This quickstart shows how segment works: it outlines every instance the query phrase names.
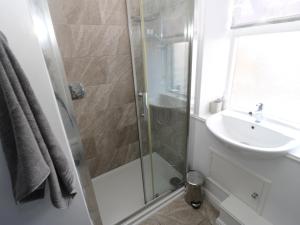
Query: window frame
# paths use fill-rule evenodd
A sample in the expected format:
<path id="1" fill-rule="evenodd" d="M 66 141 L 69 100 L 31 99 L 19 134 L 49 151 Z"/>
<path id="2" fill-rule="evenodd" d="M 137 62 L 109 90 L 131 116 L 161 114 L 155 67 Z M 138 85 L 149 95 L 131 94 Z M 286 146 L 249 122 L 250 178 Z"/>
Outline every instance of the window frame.
<path id="1" fill-rule="evenodd" d="M 265 13 L 269 15 L 268 16 L 261 18 L 257 18 L 257 20 L 250 21 L 246 22 L 242 22 L 238 24 L 234 24 L 234 19 L 236 15 L 236 8 L 238 7 L 237 0 L 233 5 L 233 14 L 231 22 L 231 28 L 235 29 L 262 25 L 271 24 L 284 23 L 296 21 L 300 20 L 300 16 L 299 12 L 291 12 L 285 11 L 286 13 L 286 15 L 282 15 L 278 16 L 278 14 L 276 17 L 267 13 L 271 11 L 268 10 L 267 9 Z M 259 6 L 264 8 L 264 5 Z M 288 3 L 287 6 L 289 5 Z"/>
<path id="2" fill-rule="evenodd" d="M 263 34 L 280 33 L 298 31 L 300 31 L 300 20 L 296 21 L 290 22 L 285 22 L 273 24 L 272 23 L 238 28 L 231 28 L 230 35 L 230 50 L 228 60 L 228 68 L 226 84 L 225 85 L 225 89 L 223 97 L 225 104 L 224 109 L 230 109 L 230 102 L 232 94 L 232 90 L 234 78 L 234 71 L 236 59 L 236 51 L 238 39 L 239 37 L 255 35 Z M 282 120 L 276 119 L 271 116 L 267 115 L 265 118 L 280 124 L 296 129 L 300 131 L 300 126 L 296 126 L 293 124 Z M 239 110 L 234 110 L 237 111 Z"/>

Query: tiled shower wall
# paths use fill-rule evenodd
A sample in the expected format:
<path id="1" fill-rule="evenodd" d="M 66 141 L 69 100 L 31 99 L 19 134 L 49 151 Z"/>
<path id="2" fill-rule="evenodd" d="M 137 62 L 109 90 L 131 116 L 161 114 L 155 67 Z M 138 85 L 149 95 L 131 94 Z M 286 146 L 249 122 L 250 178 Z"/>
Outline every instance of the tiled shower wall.
<path id="1" fill-rule="evenodd" d="M 48 0 L 57 40 L 63 59 L 68 82 L 80 82 L 84 84 L 87 93 L 85 98 L 74 101 L 75 114 L 78 122 L 91 176 L 95 177 L 138 158 L 139 154 L 138 141 L 137 121 L 135 107 L 133 77 L 130 50 L 125 0 Z"/>

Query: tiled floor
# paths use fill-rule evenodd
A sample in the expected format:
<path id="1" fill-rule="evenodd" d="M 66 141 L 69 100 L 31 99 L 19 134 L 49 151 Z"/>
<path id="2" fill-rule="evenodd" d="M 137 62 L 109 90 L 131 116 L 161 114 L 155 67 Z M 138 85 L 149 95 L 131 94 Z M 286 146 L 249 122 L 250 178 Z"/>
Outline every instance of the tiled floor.
<path id="1" fill-rule="evenodd" d="M 215 225 L 215 221 L 218 216 L 218 211 L 212 207 L 212 205 L 207 201 L 204 202 L 200 209 L 194 209 L 185 202 L 183 197 L 180 197 L 165 207 L 160 210 L 156 213 L 138 225 Z"/>

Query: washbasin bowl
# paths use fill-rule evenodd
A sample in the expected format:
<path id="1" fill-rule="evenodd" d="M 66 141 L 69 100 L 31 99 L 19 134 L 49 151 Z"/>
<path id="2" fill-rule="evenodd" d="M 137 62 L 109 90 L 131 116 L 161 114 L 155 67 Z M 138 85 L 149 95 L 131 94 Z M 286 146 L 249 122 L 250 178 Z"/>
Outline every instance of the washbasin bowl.
<path id="1" fill-rule="evenodd" d="M 284 155 L 300 146 L 300 135 L 299 131 L 283 125 L 281 124 L 265 120 L 259 123 L 255 122 L 254 118 L 245 113 L 235 112 L 236 111 L 225 110 L 209 117 L 206 122 L 206 124 L 210 132 L 217 138 L 234 149 L 245 153 L 275 156 Z"/>

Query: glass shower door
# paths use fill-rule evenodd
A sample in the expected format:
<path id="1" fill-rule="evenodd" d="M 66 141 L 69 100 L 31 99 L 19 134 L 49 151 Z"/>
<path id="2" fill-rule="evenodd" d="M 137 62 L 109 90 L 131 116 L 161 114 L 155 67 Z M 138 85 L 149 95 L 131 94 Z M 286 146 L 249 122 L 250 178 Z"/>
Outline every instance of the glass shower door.
<path id="1" fill-rule="evenodd" d="M 193 0 L 130 0 L 129 15 L 129 22 L 135 82 L 141 152 L 142 158 L 142 166 L 144 181 L 145 198 L 147 202 L 181 187 L 184 183 L 186 168 L 186 161 L 189 115 L 189 111 L 191 60 L 191 40 L 193 16 L 194 13 Z"/>

